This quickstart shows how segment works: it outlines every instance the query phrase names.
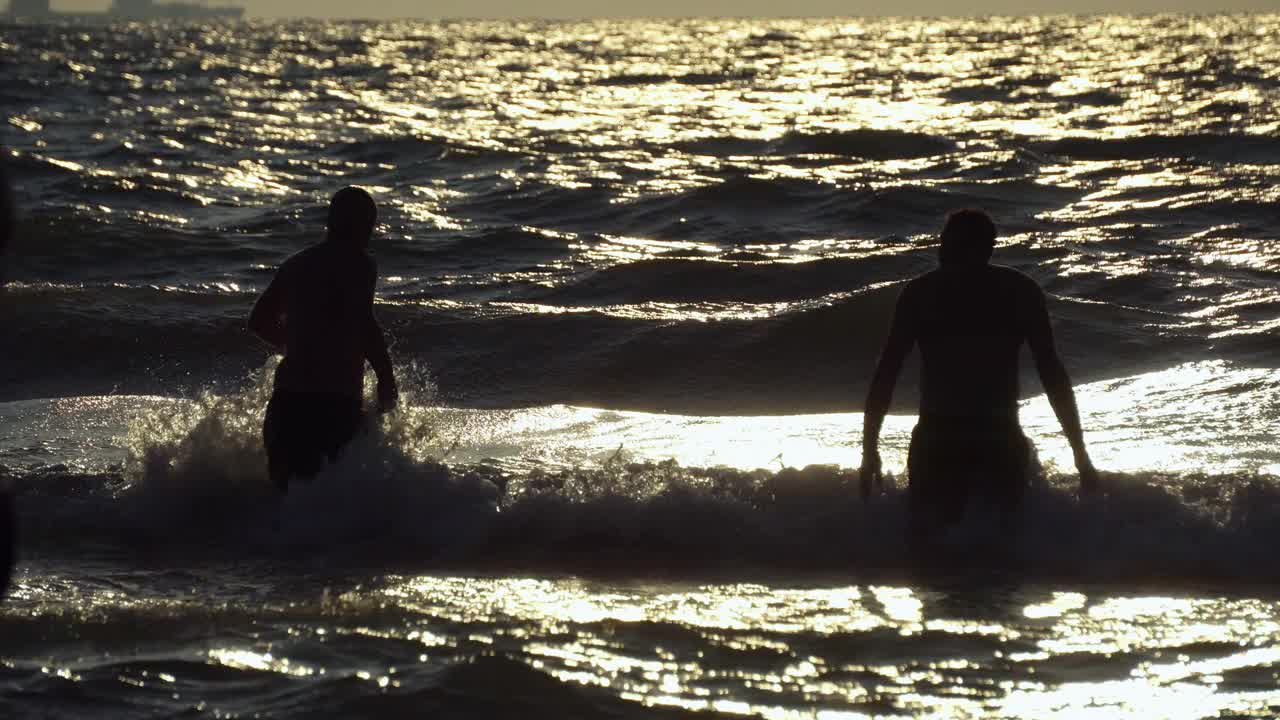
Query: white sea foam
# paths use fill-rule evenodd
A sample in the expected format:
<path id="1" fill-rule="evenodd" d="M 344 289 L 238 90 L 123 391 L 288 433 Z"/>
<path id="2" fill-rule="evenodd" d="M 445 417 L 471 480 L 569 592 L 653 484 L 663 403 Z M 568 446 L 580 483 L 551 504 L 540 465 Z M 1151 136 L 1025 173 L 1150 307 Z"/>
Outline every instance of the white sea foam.
<path id="1" fill-rule="evenodd" d="M 36 537 L 57 541 L 80 534 L 155 547 L 221 547 L 226 553 L 335 553 L 357 564 L 399 561 L 651 572 L 701 570 L 851 571 L 908 572 L 921 560 L 907 552 L 905 495 L 900 478 L 867 504 L 856 499 L 856 472 L 831 464 L 760 469 L 692 465 L 644 456 L 626 448 L 569 451 L 530 444 L 522 455 L 519 441 L 568 434 L 595 438 L 604 426 L 620 422 L 634 435 L 638 419 L 568 410 L 483 415 L 433 407 L 428 393 L 407 392 L 404 411 L 372 419 L 340 459 L 310 482 L 297 482 L 283 499 L 268 482 L 259 434 L 266 384 L 257 381 L 240 394 L 202 397 L 192 402 L 151 402 L 130 427 L 127 460 L 121 471 L 96 474 L 54 469 L 25 477 L 25 514 L 40 518 Z M 1280 577 L 1280 565 L 1270 551 L 1280 540 L 1280 491 L 1273 476 L 1248 473 L 1141 472 L 1107 475 L 1107 497 L 1084 503 L 1074 497 L 1073 476 L 1054 474 L 1031 490 L 1015 542 L 996 530 L 992 514 L 975 507 L 961 524 L 941 538 L 930 556 L 953 567 L 1001 567 L 1035 575 L 1101 580 L 1266 582 Z M 484 448 L 507 451 L 506 457 L 477 458 Z"/>

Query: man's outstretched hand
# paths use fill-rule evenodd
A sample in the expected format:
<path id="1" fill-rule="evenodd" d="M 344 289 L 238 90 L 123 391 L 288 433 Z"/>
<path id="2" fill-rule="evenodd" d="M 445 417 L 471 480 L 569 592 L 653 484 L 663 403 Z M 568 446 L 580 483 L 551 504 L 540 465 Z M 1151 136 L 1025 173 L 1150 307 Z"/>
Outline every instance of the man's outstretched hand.
<path id="1" fill-rule="evenodd" d="M 396 409 L 398 402 L 398 390 L 394 380 L 384 381 L 379 380 L 377 387 L 378 411 L 381 413 L 386 413 Z"/>
<path id="2" fill-rule="evenodd" d="M 860 475 L 860 496 L 863 501 L 867 500 L 873 492 L 873 486 L 877 489 L 882 486 L 882 473 L 881 460 L 877 450 L 864 450 Z"/>

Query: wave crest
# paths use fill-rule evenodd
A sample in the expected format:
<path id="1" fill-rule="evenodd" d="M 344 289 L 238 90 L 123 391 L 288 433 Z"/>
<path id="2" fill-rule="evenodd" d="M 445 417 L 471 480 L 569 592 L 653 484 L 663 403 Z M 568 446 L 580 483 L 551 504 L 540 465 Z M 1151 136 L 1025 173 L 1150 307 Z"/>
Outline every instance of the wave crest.
<path id="1" fill-rule="evenodd" d="M 374 569 L 394 565 L 635 574 L 708 572 L 752 574 L 757 572 L 891 574 L 921 572 L 920 556 L 909 553 L 905 542 L 906 496 L 900 478 L 868 503 L 856 498 L 856 471 L 829 465 L 774 470 L 682 466 L 673 461 L 633 461 L 621 449 L 605 462 L 586 466 L 546 463 L 529 458 L 448 465 L 451 438 L 468 431 L 466 427 L 442 427 L 431 412 L 404 413 L 374 421 L 341 460 L 279 500 L 267 481 L 258 433 L 265 392 L 261 383 L 240 395 L 206 398 L 183 409 L 157 409 L 134 421 L 129 461 L 119 470 L 92 475 L 54 468 L 17 477 L 27 543 L 56 552 L 87 539 L 179 555 L 192 562 L 211 551 L 221 558 L 267 553 L 281 559 L 320 552 L 336 561 Z M 1073 496 L 1075 477 L 1056 475 L 1036 480 L 1014 539 L 995 532 L 990 512 L 979 507 L 933 546 L 930 564 L 944 563 L 950 570 L 995 568 L 1037 578 L 1126 583 L 1268 583 L 1280 578 L 1280 564 L 1271 550 L 1280 538 L 1280 481 L 1273 476 L 1205 473 L 1178 475 L 1143 473 L 1108 475 L 1106 499 L 1083 503 Z"/>

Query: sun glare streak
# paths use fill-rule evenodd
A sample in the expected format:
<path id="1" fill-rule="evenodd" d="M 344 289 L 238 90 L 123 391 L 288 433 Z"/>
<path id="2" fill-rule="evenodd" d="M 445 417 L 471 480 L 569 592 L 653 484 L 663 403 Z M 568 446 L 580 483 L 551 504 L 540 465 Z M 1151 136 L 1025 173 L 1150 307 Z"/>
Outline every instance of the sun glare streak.
<path id="1" fill-rule="evenodd" d="M 672 460 L 693 467 L 729 466 L 746 470 L 828 464 L 849 467 L 857 462 L 862 417 L 860 413 L 775 416 L 703 417 L 558 406 L 496 415 L 459 410 L 433 410 L 432 422 L 465 423 L 468 430 L 454 451 L 457 459 L 505 457 L 518 449 L 522 458 L 564 463 L 601 462 L 622 452 L 630 459 Z M 1264 369 L 1235 369 L 1221 362 L 1187 364 L 1166 370 L 1079 386 L 1076 391 L 1096 463 L 1107 470 L 1204 472 L 1256 471 L 1279 461 L 1265 413 L 1274 378 Z M 1047 468 L 1065 472 L 1074 469 L 1072 455 L 1047 399 L 1039 395 L 1021 404 L 1022 423 Z M 886 419 L 881 451 L 887 470 L 902 473 L 914 415 L 891 415 Z M 1134 422 L 1131 409 L 1141 401 L 1156 424 Z M 1225 425 L 1209 426 L 1198 420 L 1206 406 Z M 1231 432 L 1238 442 L 1227 447 L 1216 440 L 1221 432 Z M 473 418 L 488 418 L 481 426 L 466 420 Z"/>
<path id="2" fill-rule="evenodd" d="M 316 674 L 316 670 L 306 665 L 291 662 L 288 658 L 276 658 L 270 653 L 261 653 L 245 649 L 218 648 L 207 651 L 210 663 L 240 670 L 251 670 L 276 673 L 298 677 L 306 677 Z"/>
<path id="3" fill-rule="evenodd" d="M 1254 671 L 1280 662 L 1273 643 L 1279 619 L 1263 601 L 1192 600 L 1169 597 L 1118 597 L 1096 602 L 1085 593 L 1061 592 L 1024 604 L 1026 621 L 959 622 L 937 614 L 940 595 L 891 586 L 790 589 L 744 584 L 705 586 L 656 585 L 619 588 L 575 580 L 419 577 L 392 583 L 383 593 L 388 602 L 417 612 L 427 622 L 516 623 L 518 627 L 541 626 L 559 641 L 527 640 L 528 632 L 493 637 L 494 650 L 527 653 L 527 663 L 563 681 L 609 688 L 644 705 L 690 708 L 741 708 L 766 717 L 789 717 L 787 707 L 744 698 L 738 691 L 799 692 L 840 708 L 886 692 L 931 717 L 977 714 L 1004 717 L 1158 717 L 1179 720 L 1217 709 L 1250 707 L 1278 696 L 1262 690 L 1223 690 L 1223 673 Z M 887 631 L 906 636 L 926 631 L 959 640 L 985 635 L 1016 643 L 1034 642 L 1044 651 L 1016 654 L 959 651 L 959 655 L 921 665 L 909 660 L 876 661 L 874 634 Z M 624 630 L 641 622 L 677 627 L 700 638 L 647 641 Z M 765 667 L 722 667 L 720 651 L 697 650 L 705 646 L 775 658 Z M 992 663 L 1012 663 L 1028 681 L 979 683 Z M 1113 658 L 1091 671 L 1070 661 L 1074 652 Z M 1136 659 L 1139 652 L 1168 657 L 1168 662 L 1149 662 Z M 1222 642 L 1240 642 L 1240 651 L 1216 648 Z M 1207 656 L 1192 660 L 1185 652 L 1204 652 Z"/>

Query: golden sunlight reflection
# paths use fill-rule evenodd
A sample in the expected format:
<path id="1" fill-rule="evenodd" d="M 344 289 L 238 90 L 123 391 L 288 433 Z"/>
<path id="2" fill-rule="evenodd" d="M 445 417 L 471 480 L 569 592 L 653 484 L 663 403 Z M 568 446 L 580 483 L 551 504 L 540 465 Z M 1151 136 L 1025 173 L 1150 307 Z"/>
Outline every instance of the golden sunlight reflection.
<path id="1" fill-rule="evenodd" d="M 241 160 L 236 166 L 225 169 L 222 174 L 222 184 L 240 190 L 256 191 L 278 195 L 285 195 L 295 192 L 288 183 L 284 182 L 262 164 L 247 160 Z"/>
<path id="2" fill-rule="evenodd" d="M 207 655 L 210 663 L 236 669 L 270 672 L 299 677 L 306 677 L 315 674 L 316 670 L 306 665 L 292 662 L 287 658 L 276 658 L 269 652 L 258 652 L 245 649 L 220 648 L 209 650 Z"/>
<path id="3" fill-rule="evenodd" d="M 446 429 L 455 442 L 452 458 L 460 461 L 499 458 L 574 464 L 602 462 L 613 457 L 641 460 L 675 460 L 684 466 L 776 469 L 819 464 L 857 466 L 862 418 L 860 413 L 775 416 L 689 416 L 553 406 L 526 410 L 498 412 L 434 408 L 408 409 L 414 423 Z M 1107 471 L 1254 472 L 1280 462 L 1280 455 L 1265 414 L 1267 401 L 1277 382 L 1266 369 L 1236 369 L 1222 362 L 1201 362 L 1130 377 L 1084 384 L 1076 389 L 1091 451 L 1097 465 Z M 1073 456 L 1045 396 L 1037 396 L 1022 403 L 1021 419 L 1043 465 L 1051 471 L 1074 472 Z M 889 415 L 883 433 L 882 454 L 886 468 L 895 474 L 903 471 L 914 415 Z M 1218 443 L 1224 432 L 1235 439 L 1231 447 Z M 1142 407 L 1141 423 L 1132 415 L 1134 407 Z"/>
<path id="4" fill-rule="evenodd" d="M 817 464 L 856 468 L 860 451 L 861 413 L 772 416 L 693 416 L 559 406 L 512 410 L 475 410 L 406 403 L 398 423 L 407 451 L 419 457 L 437 457 L 447 449 L 450 463 L 491 459 L 558 465 L 598 465 L 614 458 L 639 461 L 673 460 L 684 466 L 781 469 Z M 1268 370 L 1235 368 L 1221 361 L 1185 364 L 1165 370 L 1080 385 L 1077 394 L 1092 455 L 1099 468 L 1112 471 L 1267 472 L 1280 465 L 1280 453 L 1266 412 L 1279 381 Z M 103 455 L 99 462 L 117 457 L 135 441 L 127 435 L 129 418 L 146 416 L 162 406 L 187 419 L 203 412 L 199 403 L 173 399 L 116 396 L 56 401 L 46 411 L 15 404 L 0 419 L 0 427 L 13 438 L 54 436 L 66 438 L 66 453 L 50 446 L 45 452 L 64 462 L 80 462 L 88 447 L 100 447 L 103 432 L 119 448 Z M 1023 402 L 1020 417 L 1043 465 L 1051 472 L 1074 472 L 1073 456 L 1047 400 L 1039 395 Z M 890 415 L 885 421 L 881 450 L 887 471 L 902 473 L 915 416 Z M 238 285 L 223 283 L 205 290 L 240 293 Z M 1230 446 L 1218 441 L 1225 434 L 1235 439 Z M 1135 407 L 1143 408 L 1140 421 L 1132 414 Z"/>
<path id="5" fill-rule="evenodd" d="M 619 318 L 662 321 L 681 321 L 704 322 L 727 320 L 754 320 L 763 319 L 812 306 L 823 305 L 844 298 L 847 294 L 842 293 L 802 302 L 753 303 L 715 302 L 683 303 L 665 302 L 651 302 L 616 304 L 596 304 L 584 306 L 553 305 L 525 302 L 495 302 L 490 305 L 496 309 L 524 313 L 555 315 L 572 314 L 595 314 Z"/>
<path id="6" fill-rule="evenodd" d="M 1087 598 L 1082 594 L 1071 592 L 1054 592 L 1051 601 L 1026 606 L 1023 611 L 1026 618 L 1037 619 L 1055 618 L 1084 607 Z"/>
<path id="7" fill-rule="evenodd" d="M 497 578 L 430 578 L 408 579 L 383 591 L 390 600 L 420 612 L 457 621 L 474 621 L 493 615 L 546 624 L 659 621 L 673 621 L 689 627 L 777 632 L 795 632 L 803 630 L 825 634 L 842 632 L 854 627 L 868 629 L 888 624 L 889 617 L 864 611 L 862 591 L 856 588 L 778 590 L 759 585 L 706 586 L 692 591 L 682 589 L 666 592 L 660 587 L 602 592 L 599 587 L 588 582 Z"/>
<path id="8" fill-rule="evenodd" d="M 985 613 L 982 622 L 955 616 L 957 603 L 990 604 L 991 595 L 979 585 L 967 589 L 922 591 L 893 586 L 785 588 L 748 584 L 701 585 L 666 582 L 632 582 L 619 586 L 573 579 L 422 577 L 392 579 L 381 593 L 384 603 L 411 611 L 425 627 L 441 628 L 461 622 L 487 627 L 483 646 L 510 654 L 563 681 L 612 689 L 622 696 L 648 706 L 731 710 L 766 717 L 801 717 L 780 698 L 798 693 L 831 709 L 831 717 L 845 716 L 871 697 L 896 698 L 922 717 L 1154 717 L 1181 720 L 1278 699 L 1276 693 L 1255 685 L 1225 686 L 1222 678 L 1233 672 L 1271 672 L 1279 664 L 1277 610 L 1266 601 L 1107 596 L 1026 588 L 1013 597 L 1014 614 Z M 893 649 L 900 638 L 931 632 L 923 657 Z M 996 668 L 1024 679 L 995 682 L 989 678 Z M 654 635 L 638 631 L 647 624 L 670 629 Z"/>
<path id="9" fill-rule="evenodd" d="M 1165 470 L 1225 472 L 1235 470 L 1254 470 L 1278 459 L 1259 405 L 1274 391 L 1275 379 L 1268 370 L 1232 367 L 1220 361 L 1188 364 L 1140 375 L 1078 386 L 1077 397 L 1093 456 L 1097 466 L 1116 471 Z M 1024 404 L 1021 413 L 1024 426 L 1035 442 L 1042 461 L 1064 470 L 1073 467 L 1070 452 L 1044 395 Z M 1237 438 L 1228 448 L 1219 441 L 1223 436 Z M 1140 416 L 1134 414 L 1134 408 L 1141 408 Z"/>
<path id="10" fill-rule="evenodd" d="M 922 609 L 923 605 L 909 588 L 872 587 L 871 591 L 876 599 L 882 604 L 887 617 L 898 622 L 911 623 L 919 623 L 922 619 Z"/>
<path id="11" fill-rule="evenodd" d="M 119 328 L 165 327 L 93 362 L 20 360 L 49 377 L 16 387 L 23 400 L 0 403 L 0 486 L 12 479 L 23 537 L 21 562 L 0 612 L 0 671 L 19 702 L 132 708 L 137 715 L 252 717 L 318 699 L 333 713 L 429 713 L 440 700 L 568 699 L 581 714 L 645 714 L 640 706 L 782 720 L 882 717 L 1184 720 L 1276 717 L 1280 707 L 1280 610 L 1266 557 L 1280 516 L 1272 475 L 1280 474 L 1276 421 L 1280 379 L 1272 366 L 1280 245 L 1275 238 L 1280 14 L 1245 14 L 937 19 L 279 23 L 120 25 L 6 23 L 0 53 L 30 66 L 7 84 L 6 160 L 30 213 L 29 252 L 4 294 L 33 318 L 22 336 L 109 340 Z M 989 206 L 1009 233 L 997 258 L 1029 271 L 1051 291 L 1091 453 L 1110 495 L 1076 501 L 1073 454 L 1027 363 L 1020 419 L 1053 488 L 1033 493 L 1017 547 L 989 574 L 966 566 L 990 549 L 981 514 L 939 541 L 942 572 L 921 568 L 901 537 L 909 503 L 900 491 L 861 505 L 852 486 L 864 416 L 859 412 L 706 417 L 662 412 L 678 406 L 760 411 L 859 408 L 874 348 L 830 333 L 888 320 L 890 285 L 935 264 L 937 221 L 949 202 Z M 231 386 L 253 356 L 241 319 L 281 258 L 322 229 L 324 196 L 350 182 L 379 196 L 380 309 L 395 340 L 403 400 L 319 479 L 278 505 L 266 477 L 261 423 L 278 358 Z M 884 466 L 902 486 L 920 379 L 905 375 L 880 445 Z M 804 385 L 806 370 L 837 366 L 850 353 L 844 392 Z M 116 387 L 181 396 L 67 397 Z M 508 373 L 510 348 L 538 347 L 530 365 Z M 587 398 L 650 412 L 545 404 Z M 668 378 L 660 393 L 643 391 L 649 373 Z"/>
<path id="12" fill-rule="evenodd" d="M 1029 689 L 1018 689 L 996 704 L 999 716 L 1073 720 L 1196 720 L 1217 715 L 1224 702 L 1212 686 L 1193 684 L 1156 685 L 1146 678 L 1097 682 L 1071 683 L 1056 687 L 1037 686 Z"/>

